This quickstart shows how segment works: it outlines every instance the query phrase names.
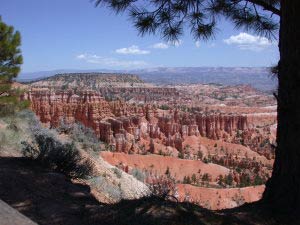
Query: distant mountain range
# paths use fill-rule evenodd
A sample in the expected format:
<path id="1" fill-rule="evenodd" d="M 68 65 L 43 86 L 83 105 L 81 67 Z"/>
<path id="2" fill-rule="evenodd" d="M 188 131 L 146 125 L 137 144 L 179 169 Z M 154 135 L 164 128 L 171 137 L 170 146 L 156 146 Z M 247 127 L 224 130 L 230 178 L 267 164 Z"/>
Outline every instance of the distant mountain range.
<path id="1" fill-rule="evenodd" d="M 123 73 L 139 75 L 140 78 L 146 82 L 161 85 L 171 84 L 175 85 L 182 84 L 203 83 L 204 84 L 213 83 L 225 85 L 237 85 L 246 84 L 263 91 L 271 92 L 275 90 L 277 86 L 277 80 L 270 76 L 269 68 L 265 67 L 160 67 L 156 68 L 133 70 L 75 70 L 77 69 L 62 70 L 44 71 L 29 73 L 23 73 L 18 77 L 17 81 L 22 82 L 26 82 L 51 76 L 62 73 L 88 73 L 93 72 L 118 73 Z"/>

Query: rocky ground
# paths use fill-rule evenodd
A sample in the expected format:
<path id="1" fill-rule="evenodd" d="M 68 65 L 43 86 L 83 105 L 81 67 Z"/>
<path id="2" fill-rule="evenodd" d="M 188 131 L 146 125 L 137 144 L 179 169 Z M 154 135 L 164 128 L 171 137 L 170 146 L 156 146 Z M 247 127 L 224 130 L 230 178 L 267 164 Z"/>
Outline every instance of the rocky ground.
<path id="1" fill-rule="evenodd" d="M 198 224 L 223 225 L 238 224 L 243 225 L 266 224 L 298 224 L 296 215 L 292 218 L 274 218 L 275 215 L 270 212 L 264 210 L 258 205 L 251 205 L 229 211 L 210 211 L 193 204 L 187 203 L 178 203 L 170 201 L 166 201 L 156 197 L 148 197 L 136 200 L 125 200 L 113 205 L 99 203 L 90 192 L 90 188 L 86 185 L 73 183 L 62 174 L 54 173 L 38 165 L 27 159 L 22 158 L 0 157 L 0 198 L 7 203 L 37 223 L 43 225 L 59 225 L 64 224 L 77 225 L 88 224 L 92 225 L 96 224 L 127 225 L 148 224 L 181 225 Z"/>
<path id="2" fill-rule="evenodd" d="M 0 199 L 0 220 L 1 220 L 0 224 L 3 225 L 11 224 L 24 225 L 37 225 L 37 224 L 33 222 L 27 217 L 20 213 L 16 210 L 11 207 Z"/>

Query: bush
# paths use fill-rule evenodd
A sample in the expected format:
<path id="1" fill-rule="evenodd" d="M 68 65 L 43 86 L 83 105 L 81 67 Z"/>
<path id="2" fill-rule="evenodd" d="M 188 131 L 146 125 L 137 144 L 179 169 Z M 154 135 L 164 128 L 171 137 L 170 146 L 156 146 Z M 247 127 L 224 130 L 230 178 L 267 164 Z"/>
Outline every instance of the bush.
<path id="1" fill-rule="evenodd" d="M 23 147 L 21 142 L 26 140 L 27 141 L 32 139 L 31 127 L 35 124 L 34 126 L 38 126 L 39 122 L 33 113 L 29 110 L 24 110 L 19 112 L 11 114 L 8 116 L 1 118 L 2 123 L 6 125 L 4 128 L 0 129 L 0 151 L 6 155 L 20 155 Z"/>
<path id="2" fill-rule="evenodd" d="M 136 168 L 133 168 L 131 171 L 131 175 L 132 175 L 137 179 L 140 181 L 144 182 L 144 181 L 146 177 L 146 175 L 140 170 Z"/>
<path id="3" fill-rule="evenodd" d="M 247 174 L 242 174 L 240 177 L 240 182 L 239 187 L 246 187 L 251 185 L 251 180 L 249 175 Z"/>
<path id="4" fill-rule="evenodd" d="M 190 176 L 184 176 L 183 180 L 183 184 L 191 184 L 191 180 Z"/>
<path id="5" fill-rule="evenodd" d="M 11 104 L 7 104 L 9 105 L 0 105 L 0 117 L 3 117 L 14 114 L 15 112 L 15 106 Z"/>
<path id="6" fill-rule="evenodd" d="M 91 183 L 91 187 L 95 188 L 96 189 L 100 192 L 102 192 L 108 194 L 110 198 L 114 199 L 116 201 L 120 201 L 122 198 L 122 192 L 119 186 L 115 185 L 114 185 L 111 183 L 109 181 L 106 177 L 98 176 L 99 177 L 94 177 L 90 179 Z"/>
<path id="7" fill-rule="evenodd" d="M 257 174 L 254 179 L 253 185 L 254 183 L 255 187 L 257 185 L 261 185 L 265 183 L 266 182 L 262 179 L 264 178 L 262 178 Z"/>
<path id="8" fill-rule="evenodd" d="M 197 158 L 200 160 L 202 160 L 203 156 L 203 152 L 200 150 L 198 150 L 197 154 Z"/>
<path id="9" fill-rule="evenodd" d="M 231 186 L 233 183 L 233 177 L 231 173 L 227 174 L 229 175 L 225 175 L 224 179 L 224 183 L 227 185 Z"/>
<path id="10" fill-rule="evenodd" d="M 34 134 L 36 147 L 32 144 L 27 143 L 23 142 L 23 154 L 28 157 L 32 158 L 37 161 L 42 165 L 55 171 L 60 172 L 70 177 L 75 178 L 86 178 L 91 175 L 92 171 L 92 167 L 91 162 L 87 160 L 83 160 L 78 150 L 73 143 L 62 143 L 55 138 L 55 134 L 50 132 L 46 129 L 41 129 Z"/>
<path id="11" fill-rule="evenodd" d="M 76 142 L 82 143 L 83 148 L 86 149 L 91 149 L 96 152 L 101 150 L 100 145 L 102 142 L 98 139 L 93 130 L 79 123 L 73 124 L 68 124 L 66 123 L 62 120 L 59 127 L 57 129 L 58 132 L 67 134 Z"/>
<path id="12" fill-rule="evenodd" d="M 174 200 L 178 202 L 178 200 L 176 196 L 177 192 L 176 187 L 175 180 L 169 177 L 161 176 L 154 178 L 151 183 L 148 184 L 148 186 L 150 190 L 152 195 L 164 199 Z"/>
<path id="13" fill-rule="evenodd" d="M 171 108 L 167 105 L 164 104 L 158 107 L 158 108 L 162 110 L 169 110 Z"/>
<path id="14" fill-rule="evenodd" d="M 39 151 L 37 147 L 35 147 L 31 144 L 25 141 L 22 141 L 21 144 L 23 145 L 22 152 L 23 155 L 28 158 L 34 159 L 38 157 L 39 153 Z"/>
<path id="15" fill-rule="evenodd" d="M 202 177 L 202 181 L 210 182 L 208 181 L 210 181 L 210 177 L 208 173 L 204 173 Z"/>
<path id="16" fill-rule="evenodd" d="M 113 171 L 114 173 L 117 177 L 118 178 L 120 179 L 122 177 L 122 173 L 120 169 L 116 168 L 113 168 Z"/>

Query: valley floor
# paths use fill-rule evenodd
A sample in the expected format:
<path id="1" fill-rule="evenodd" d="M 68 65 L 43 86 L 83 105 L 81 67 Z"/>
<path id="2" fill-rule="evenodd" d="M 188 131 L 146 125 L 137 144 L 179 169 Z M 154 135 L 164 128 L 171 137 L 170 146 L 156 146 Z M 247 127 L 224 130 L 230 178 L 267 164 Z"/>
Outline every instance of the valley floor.
<path id="1" fill-rule="evenodd" d="M 272 213 L 263 213 L 259 204 L 253 204 L 229 210 L 221 211 L 211 211 L 189 203 L 177 203 L 169 201 L 165 201 L 156 197 L 147 197 L 137 200 L 124 200 L 119 203 L 110 205 L 100 203 L 90 194 L 90 190 L 88 186 L 73 183 L 63 175 L 46 170 L 28 159 L 12 157 L 2 157 L 0 160 L 0 198 L 14 208 L 39 224 L 52 225 L 63 225 L 107 224 L 122 225 L 153 224 L 157 225 L 162 224 L 216 224 L 220 225 L 235 224 L 297 224 L 298 221 L 296 217 L 289 217 L 289 223 L 279 222 L 273 219 Z"/>

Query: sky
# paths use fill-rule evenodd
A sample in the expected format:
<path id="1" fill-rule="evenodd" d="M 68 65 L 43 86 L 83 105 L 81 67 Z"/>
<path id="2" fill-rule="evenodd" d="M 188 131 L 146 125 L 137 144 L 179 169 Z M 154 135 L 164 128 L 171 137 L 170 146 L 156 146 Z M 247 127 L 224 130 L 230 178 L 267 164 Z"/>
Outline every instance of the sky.
<path id="1" fill-rule="evenodd" d="M 242 30 L 235 30 L 230 22 L 223 21 L 218 25 L 219 30 L 213 40 L 206 42 L 195 42 L 188 31 L 181 38 L 177 43 L 166 43 L 158 36 L 149 35 L 141 37 L 128 18 L 126 14 L 117 15 L 106 8 L 95 8 L 91 0 L 0 0 L 0 14 L 4 22 L 15 27 L 22 34 L 22 44 L 21 48 L 24 59 L 21 72 L 32 72 L 65 69 L 97 70 L 102 69 L 126 70 L 143 68 L 162 67 L 200 67 L 204 66 L 245 67 L 271 66 L 277 63 L 279 57 L 277 43 L 269 41 L 265 38 Z"/>

